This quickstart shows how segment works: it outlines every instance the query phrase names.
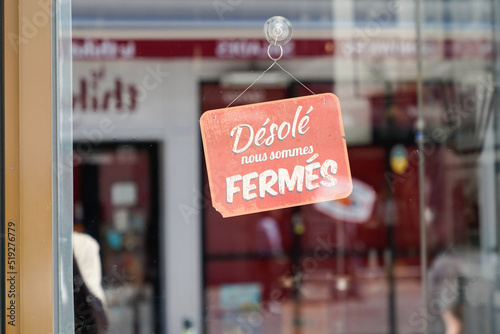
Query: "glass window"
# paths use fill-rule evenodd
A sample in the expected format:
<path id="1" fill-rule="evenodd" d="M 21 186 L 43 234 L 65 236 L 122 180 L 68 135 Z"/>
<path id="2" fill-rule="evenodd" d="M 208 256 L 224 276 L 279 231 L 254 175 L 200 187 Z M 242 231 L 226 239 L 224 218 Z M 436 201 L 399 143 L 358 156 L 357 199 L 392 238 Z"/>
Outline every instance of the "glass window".
<path id="1" fill-rule="evenodd" d="M 68 242 L 73 239 L 75 277 L 74 302 L 57 293 L 59 327 L 75 324 L 77 332 L 85 320 L 76 298 L 99 300 L 96 320 L 111 333 L 346 333 L 498 333 L 498 324 L 499 191 L 497 153 L 499 135 L 497 82 L 499 74 L 498 45 L 500 5 L 493 1 L 294 0 L 126 1 L 91 2 L 78 0 L 72 1 L 72 28 L 58 21 L 58 65 L 55 110 L 73 110 L 72 116 L 55 112 L 53 148 L 58 154 L 53 164 L 66 167 L 53 175 L 58 190 L 53 209 L 59 220 L 73 223 L 56 225 L 54 286 L 61 287 L 70 280 Z M 209 111 L 330 92 L 339 97 L 353 189 L 347 198 L 282 208 L 225 218 L 214 208 L 200 130 L 200 117 Z M 276 15 L 288 18 L 293 26 L 293 37 L 281 48 L 266 41 L 263 28 L 267 19 Z M 21 82 L 29 82 L 26 72 L 20 72 Z M 70 31 L 72 50 L 67 47 Z M 59 9 L 70 10 L 67 2 Z"/>
<path id="2" fill-rule="evenodd" d="M 411 2 L 357 1 L 282 1 L 146 2 L 110 2 L 105 5 L 74 0 L 73 8 L 74 197 L 76 226 L 99 242 L 103 284 L 111 330 L 134 332 L 289 333 L 299 330 L 305 333 L 383 333 L 435 331 L 458 324 L 468 331 L 495 330 L 493 301 L 486 292 L 495 292 L 496 270 L 487 264 L 497 259 L 496 166 L 493 159 L 496 128 L 495 49 L 496 24 L 488 13 L 498 9 L 490 2 L 439 1 L 422 3 L 422 39 L 417 41 L 416 6 Z M 213 209 L 197 119 L 208 110 L 308 95 L 312 93 L 334 92 L 340 100 L 354 190 L 347 199 L 226 218 Z M 283 15 L 293 23 L 294 35 L 279 62 L 288 73 L 276 67 L 262 75 L 272 62 L 262 30 L 264 22 L 272 15 Z M 421 237 L 423 227 L 427 241 L 423 253 Z"/>

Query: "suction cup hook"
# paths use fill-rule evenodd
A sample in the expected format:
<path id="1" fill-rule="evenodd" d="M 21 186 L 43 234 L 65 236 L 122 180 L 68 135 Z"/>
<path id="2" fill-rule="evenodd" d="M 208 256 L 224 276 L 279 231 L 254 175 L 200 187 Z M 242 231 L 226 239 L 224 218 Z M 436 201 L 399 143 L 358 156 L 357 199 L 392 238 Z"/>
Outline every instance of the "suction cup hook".
<path id="1" fill-rule="evenodd" d="M 282 46 L 286 44 L 290 41 L 292 37 L 293 31 L 292 25 L 289 20 L 281 16 L 274 16 L 269 18 L 264 25 L 264 33 L 267 40 L 270 44 Z"/>

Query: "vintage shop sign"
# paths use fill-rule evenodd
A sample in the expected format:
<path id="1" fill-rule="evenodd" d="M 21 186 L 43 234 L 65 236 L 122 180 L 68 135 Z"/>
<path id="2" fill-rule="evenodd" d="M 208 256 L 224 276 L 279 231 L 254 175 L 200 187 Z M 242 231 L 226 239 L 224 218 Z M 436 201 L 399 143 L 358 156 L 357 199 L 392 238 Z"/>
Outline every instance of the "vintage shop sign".
<path id="1" fill-rule="evenodd" d="M 208 111 L 202 115 L 200 122 L 208 176 L 214 208 L 226 217 L 344 198 L 351 193 L 352 183 L 339 101 L 335 95 L 329 93 Z"/>

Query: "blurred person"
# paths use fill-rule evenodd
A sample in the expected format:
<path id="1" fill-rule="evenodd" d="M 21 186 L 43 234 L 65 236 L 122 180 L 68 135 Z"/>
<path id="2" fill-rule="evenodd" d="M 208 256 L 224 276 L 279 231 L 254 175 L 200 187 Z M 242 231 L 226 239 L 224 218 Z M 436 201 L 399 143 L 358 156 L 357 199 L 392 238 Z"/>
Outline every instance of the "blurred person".
<path id="1" fill-rule="evenodd" d="M 431 292 L 429 305 L 440 305 L 440 315 L 446 330 L 445 334 L 462 334 L 462 329 L 463 307 L 460 294 L 459 280 L 460 274 L 460 263 L 458 257 L 444 253 L 437 256 L 432 263 L 429 272 L 429 280 Z M 430 310 L 432 313 L 434 310 Z"/>
<path id="2" fill-rule="evenodd" d="M 107 333 L 108 323 L 106 312 L 106 301 L 104 291 L 102 287 L 102 275 L 101 262 L 99 252 L 100 247 L 96 240 L 89 235 L 84 233 L 73 231 L 73 277 L 74 299 L 75 325 L 75 334 L 103 334 Z"/>

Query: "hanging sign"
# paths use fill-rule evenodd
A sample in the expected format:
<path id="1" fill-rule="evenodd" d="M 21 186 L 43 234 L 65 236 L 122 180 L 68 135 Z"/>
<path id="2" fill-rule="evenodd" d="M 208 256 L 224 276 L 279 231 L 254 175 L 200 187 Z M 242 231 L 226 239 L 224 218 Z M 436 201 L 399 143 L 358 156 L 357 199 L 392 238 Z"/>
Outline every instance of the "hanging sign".
<path id="1" fill-rule="evenodd" d="M 352 184 L 339 102 L 334 94 L 322 94 L 208 111 L 201 116 L 200 123 L 213 206 L 225 217 L 343 198 L 351 194 Z"/>

